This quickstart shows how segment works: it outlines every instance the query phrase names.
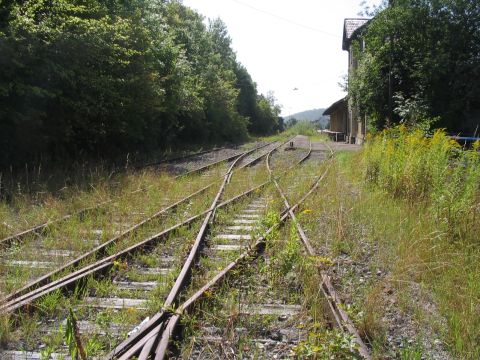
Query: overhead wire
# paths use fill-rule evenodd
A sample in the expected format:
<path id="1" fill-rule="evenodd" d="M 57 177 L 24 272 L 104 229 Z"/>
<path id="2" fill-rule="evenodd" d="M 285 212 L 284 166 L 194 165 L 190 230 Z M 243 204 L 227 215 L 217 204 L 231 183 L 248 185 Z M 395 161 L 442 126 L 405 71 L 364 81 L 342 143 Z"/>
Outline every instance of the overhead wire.
<path id="1" fill-rule="evenodd" d="M 316 32 L 333 37 L 337 38 L 341 38 L 341 36 L 316 28 L 301 23 L 270 12 L 256 7 L 244 2 L 237 0 L 229 0 L 243 6 L 264 14 L 268 15 L 272 17 L 308 30 Z"/>

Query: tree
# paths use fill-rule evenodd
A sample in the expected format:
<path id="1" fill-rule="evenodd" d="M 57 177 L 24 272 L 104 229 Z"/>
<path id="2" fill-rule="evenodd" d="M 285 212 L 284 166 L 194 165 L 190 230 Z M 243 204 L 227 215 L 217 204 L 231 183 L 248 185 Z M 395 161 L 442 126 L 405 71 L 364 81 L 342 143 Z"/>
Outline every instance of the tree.
<path id="1" fill-rule="evenodd" d="M 248 136 L 248 125 L 264 121 L 263 132 L 272 132 L 275 128 L 277 108 L 273 102 L 258 95 L 256 86 L 245 68 L 237 62 L 225 24 L 217 18 L 205 26 L 203 17 L 177 0 L 137 0 L 128 2 L 116 0 L 60 0 L 48 3 L 41 0 L 19 1 L 7 0 L 0 9 L 0 140 L 0 167 L 28 161 L 76 159 L 80 157 L 114 157 L 128 151 L 145 151 L 168 147 L 177 142 L 213 142 L 240 141 Z"/>
<path id="2" fill-rule="evenodd" d="M 381 11 L 370 21 L 363 34 L 366 45 L 365 51 L 360 52 L 360 43 L 354 45 L 360 57 L 359 68 L 349 80 L 350 95 L 363 114 L 367 115 L 373 125 L 379 128 L 385 127 L 387 118 L 394 122 L 403 121 L 406 107 L 415 112 L 411 106 L 416 106 L 420 112 L 417 120 L 424 118 L 439 118 L 437 126 L 446 127 L 453 131 L 465 131 L 465 119 L 471 109 L 480 108 L 480 44 L 480 4 L 473 0 L 397 0 L 393 4 Z M 389 101 L 393 101 L 396 112 L 391 117 Z"/>

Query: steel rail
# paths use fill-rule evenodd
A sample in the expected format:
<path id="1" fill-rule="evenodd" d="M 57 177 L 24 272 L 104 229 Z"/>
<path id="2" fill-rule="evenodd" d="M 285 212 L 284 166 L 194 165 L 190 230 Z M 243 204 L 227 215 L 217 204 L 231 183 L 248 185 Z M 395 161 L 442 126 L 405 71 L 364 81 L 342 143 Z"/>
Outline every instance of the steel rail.
<path id="1" fill-rule="evenodd" d="M 163 308 L 169 308 L 175 303 L 180 292 L 188 280 L 192 268 L 199 254 L 200 249 L 208 230 L 210 221 L 214 218 L 214 213 L 217 208 L 216 204 L 219 200 L 226 186 L 230 180 L 234 167 L 242 159 L 238 157 L 225 174 L 223 182 L 210 208 L 210 212 L 207 214 L 197 235 L 194 243 L 190 250 L 187 260 L 183 264 L 182 269 L 164 303 Z M 144 337 L 145 332 L 152 328 L 157 329 L 163 325 L 159 323 L 164 316 L 160 313 L 153 317 L 145 327 L 141 330 L 117 346 L 108 356 L 114 357 L 120 352 L 127 350 L 127 354 L 131 351 L 137 352 L 141 348 L 139 360 L 146 358 L 157 341 L 156 336 Z M 281 143 L 268 152 L 242 165 L 238 170 L 252 165 L 272 151 L 282 145 Z"/>
<path id="2" fill-rule="evenodd" d="M 10 294 L 0 300 L 0 304 L 17 297 L 28 291 L 30 291 L 39 286 L 43 285 L 49 281 L 51 281 L 54 276 L 68 269 L 76 266 L 89 257 L 96 256 L 103 256 L 105 253 L 108 247 L 114 244 L 128 236 L 136 232 L 139 228 L 163 215 L 167 212 L 175 209 L 182 204 L 203 193 L 213 186 L 214 182 L 200 189 L 162 209 L 145 219 L 127 229 L 118 235 L 110 239 L 91 250 L 81 255 L 65 264 L 42 276 L 32 281 Z"/>
<path id="3" fill-rule="evenodd" d="M 163 308 L 167 308 L 173 305 L 184 286 L 187 281 L 187 277 L 190 273 L 194 263 L 199 255 L 199 250 L 204 240 L 207 233 L 210 221 L 213 219 L 214 215 L 216 201 L 218 201 L 222 194 L 226 186 L 230 181 L 234 167 L 241 158 L 238 158 L 229 169 L 225 175 L 224 181 L 218 194 L 218 198 L 216 198 L 212 204 L 210 213 L 205 218 L 194 244 L 178 278 L 166 300 L 165 301 Z M 138 360 L 146 360 L 150 354 L 153 348 L 158 341 L 158 333 L 156 336 L 152 336 L 145 344 L 143 347 Z M 238 170 L 245 168 L 245 167 L 253 165 L 265 156 L 269 156 L 270 153 L 274 151 L 279 147 L 283 145 L 282 143 L 279 144 L 265 154 L 255 158 L 242 165 Z"/>
<path id="4" fill-rule="evenodd" d="M 63 222 L 73 217 L 77 216 L 81 216 L 87 212 L 96 210 L 106 205 L 110 204 L 113 200 L 107 200 L 105 201 L 87 208 L 82 209 L 70 214 L 65 215 L 59 218 L 53 220 L 49 220 L 41 224 L 35 225 L 29 229 L 23 230 L 16 234 L 11 235 L 3 239 L 0 239 L 0 248 L 4 247 L 8 247 L 12 242 L 17 241 L 23 240 L 27 236 L 36 233 L 45 229 L 49 226 L 59 223 Z M 226 161 L 230 161 L 231 160 L 242 155 L 241 153 L 214 162 L 180 175 L 176 176 L 175 179 L 195 173 L 200 172 Z M 253 149 L 260 149 L 272 143 L 268 143 L 255 148 Z M 131 193 L 135 193 L 139 191 L 135 191 Z"/>
<path id="5" fill-rule="evenodd" d="M 224 177 L 224 179 L 217 194 L 210 207 L 203 221 L 200 229 L 196 237 L 193 245 L 186 260 L 183 265 L 181 270 L 163 305 L 164 308 L 172 306 L 176 300 L 178 295 L 186 284 L 194 264 L 199 255 L 200 249 L 204 241 L 210 221 L 213 217 L 214 211 L 223 193 L 228 182 L 229 176 L 233 168 L 240 158 L 238 158 L 230 167 Z M 149 354 L 155 342 L 155 337 L 152 337 L 145 345 L 139 357 L 139 360 L 144 357 L 144 353 Z"/>
<path id="6" fill-rule="evenodd" d="M 280 147 L 284 145 L 288 142 L 292 140 L 294 137 L 290 138 L 292 139 L 288 139 L 282 143 L 278 146 L 271 150 L 265 153 L 261 156 L 254 159 L 241 166 L 233 171 L 231 173 L 228 179 L 228 182 L 230 182 L 231 178 L 235 172 L 237 172 L 249 166 L 251 166 L 258 162 L 260 159 L 264 157 L 269 155 L 271 152 L 275 151 Z M 287 171 L 289 170 L 285 170 L 285 172 Z"/>
<path id="7" fill-rule="evenodd" d="M 358 347 L 359 354 L 364 358 L 370 360 L 371 358 L 370 352 L 360 336 L 353 323 L 346 312 L 343 310 L 341 301 L 334 289 L 331 283 L 330 278 L 325 271 L 320 270 L 320 275 L 322 279 L 321 289 L 325 299 L 326 300 L 332 316 L 336 323 L 337 327 L 350 333 L 353 337 Z M 294 212 L 290 210 L 288 210 L 288 214 L 296 228 L 298 234 L 307 252 L 311 256 L 317 256 L 316 252 L 296 216 Z M 269 165 L 269 156 L 267 156 L 267 167 L 273 182 L 283 200 L 286 209 L 290 209 L 291 208 L 287 198 L 284 192 L 279 185 L 277 181 L 273 176 L 273 173 Z M 327 145 L 329 147 L 331 155 L 333 155 L 333 150 Z"/>
<path id="8" fill-rule="evenodd" d="M 88 275 L 98 272 L 108 267 L 112 267 L 115 260 L 127 257 L 132 253 L 145 247 L 153 245 L 158 241 L 164 239 L 172 232 L 184 226 L 189 225 L 203 216 L 207 214 L 210 210 L 206 210 L 189 218 L 166 229 L 161 232 L 143 240 L 117 253 L 86 266 L 57 280 L 48 283 L 43 286 L 12 300 L 8 303 L 0 305 L 0 312 L 8 313 L 19 309 L 27 305 L 33 301 L 55 290 L 66 287 L 84 278 Z M 269 182 L 267 181 L 219 204 L 216 209 L 222 208 L 266 186 Z"/>
<path id="9" fill-rule="evenodd" d="M 203 166 L 199 168 L 191 170 L 185 173 L 179 175 L 175 177 L 175 179 L 185 177 L 183 176 L 188 176 L 195 173 L 200 172 L 208 168 L 219 164 L 224 162 L 228 162 L 232 160 L 234 160 L 238 157 L 244 154 L 245 153 L 241 153 L 239 154 L 233 155 L 223 159 L 217 161 L 206 166 Z M 254 148 L 253 151 L 249 151 L 251 152 L 262 149 L 263 148 L 272 144 L 274 142 L 267 142 L 267 143 Z M 246 165 L 250 167 L 250 164 Z"/>
<path id="10" fill-rule="evenodd" d="M 214 148 L 209 150 L 205 150 L 197 152 L 184 155 L 177 156 L 165 159 L 136 166 L 135 169 L 139 170 L 145 168 L 152 167 L 180 160 L 184 160 L 197 156 L 203 155 L 209 153 L 211 153 L 222 150 L 227 149 L 227 147 L 222 147 L 218 148 Z"/>
<path id="11" fill-rule="evenodd" d="M 12 235 L 0 240 L 0 248 L 6 247 L 10 246 L 12 242 L 17 241 L 23 240 L 26 236 L 34 234 L 44 230 L 49 226 L 63 222 L 76 216 L 81 216 L 86 213 L 92 211 L 98 210 L 100 208 L 113 202 L 113 200 L 107 200 L 93 206 L 79 210 L 71 214 L 68 214 L 61 217 L 53 220 L 49 220 L 41 224 L 36 225 L 28 229 L 22 231 L 16 234 Z M 132 194 L 139 192 L 139 190 L 132 192 Z"/>
<path id="12" fill-rule="evenodd" d="M 107 359 L 111 359 L 121 355 L 120 359 L 127 359 L 132 356 L 140 354 L 138 360 L 144 360 L 148 358 L 154 346 L 158 341 L 158 337 L 161 333 L 161 330 L 164 325 L 163 322 L 166 312 L 162 311 L 155 316 L 151 321 L 138 332 L 115 348 L 107 357 Z M 290 139 L 272 149 L 263 155 L 269 157 L 271 153 L 292 139 Z M 311 145 L 307 153 L 295 166 L 306 160 L 311 155 Z M 258 161 L 259 157 L 247 163 L 246 166 L 253 164 Z M 163 309 L 171 307 L 171 303 L 165 303 Z M 270 182 L 270 180 L 265 183 L 265 184 Z"/>
<path id="13" fill-rule="evenodd" d="M 40 287 L 30 291 L 12 299 L 8 302 L 0 304 L 0 312 L 12 312 L 27 305 L 32 301 L 50 292 L 67 286 L 78 281 L 88 275 L 104 269 L 104 267 L 113 265 L 114 260 L 127 256 L 130 252 L 148 245 L 156 240 L 163 239 L 170 233 L 178 228 L 189 224 L 198 219 L 203 215 L 208 214 L 211 210 L 209 209 L 169 228 L 157 234 L 106 258 L 101 259 L 94 263 L 72 272 L 61 278 L 47 283 Z M 219 205 L 221 207 L 246 195 L 259 188 L 266 186 L 267 181 L 259 186 L 245 192 Z M 237 161 L 241 158 L 259 149 L 255 148 L 242 153 Z M 265 157 L 264 153 L 261 157 Z M 232 169 L 236 161 L 231 167 Z"/>
<path id="14" fill-rule="evenodd" d="M 123 349 L 127 349 L 132 341 L 140 337 L 141 337 L 142 333 L 156 325 L 156 321 L 161 321 L 164 315 L 158 316 L 157 315 L 151 318 L 149 322 L 142 327 L 141 331 L 131 336 L 119 345 L 118 345 L 116 349 L 122 348 Z M 216 207 L 216 209 L 219 209 L 255 192 L 270 183 L 267 181 L 263 183 L 240 194 L 223 202 Z M 197 215 L 197 218 L 206 214 L 209 210 Z M 113 354 L 119 353 L 114 350 L 112 353 Z"/>
<path id="15" fill-rule="evenodd" d="M 284 203 L 285 208 L 289 210 L 290 206 L 288 200 L 284 192 L 283 192 L 274 176 L 273 171 L 270 165 L 270 154 L 266 159 L 267 169 L 269 173 L 269 175 L 272 181 L 280 195 Z M 290 217 L 294 223 L 298 222 L 294 212 L 290 211 L 288 211 Z M 313 248 L 309 242 L 308 242 L 304 244 L 307 248 L 309 251 L 313 251 Z M 312 145 L 310 140 L 310 146 L 309 146 L 311 154 L 311 151 Z M 303 236 L 302 239 L 303 241 Z"/>
<path id="16" fill-rule="evenodd" d="M 310 140 L 309 143 L 309 148 L 306 154 L 299 160 L 297 164 L 293 165 L 296 166 L 302 163 L 308 159 L 311 156 L 312 152 L 312 144 Z M 274 153 L 272 152 L 267 156 L 266 161 L 266 167 L 271 177 L 273 173 L 273 168 L 272 170 L 269 163 L 270 155 Z M 286 141 L 287 142 L 294 141 L 295 137 L 293 137 L 293 138 Z M 285 170 L 284 172 L 288 171 L 292 168 Z"/>
<path id="17" fill-rule="evenodd" d="M 166 325 L 164 325 L 161 338 L 154 353 L 149 354 L 156 360 L 163 360 L 166 356 L 171 336 L 175 329 L 181 316 L 209 290 L 225 278 L 230 271 L 249 259 L 254 259 L 265 245 L 268 234 L 280 225 L 284 224 L 290 213 L 296 211 L 305 200 L 309 196 L 313 193 L 325 176 L 328 169 L 320 176 L 319 176 L 310 189 L 295 205 L 290 206 L 281 213 L 280 221 L 268 229 L 265 234 L 257 239 L 254 245 L 235 260 L 229 264 L 219 272 L 198 291 L 177 308 L 175 312 L 171 314 Z M 125 360 L 137 354 L 132 351 L 128 356 L 120 356 L 117 360 Z M 141 356 L 138 360 L 144 360 Z"/>
<path id="18" fill-rule="evenodd" d="M 177 207 L 181 204 L 202 193 L 212 186 L 216 183 L 214 182 L 197 191 L 169 206 L 163 209 L 133 226 L 117 236 L 107 241 L 88 252 L 76 258 L 54 270 L 28 283 L 21 288 L 6 296 L 0 299 L 0 305 L 12 300 L 20 297 L 29 291 L 33 291 L 34 289 L 47 283 L 52 280 L 54 276 L 81 263 L 85 259 L 94 255 L 103 255 L 107 247 L 117 242 L 137 230 L 142 226 L 167 212 Z M 247 154 L 265 146 L 263 145 L 245 152 Z"/>

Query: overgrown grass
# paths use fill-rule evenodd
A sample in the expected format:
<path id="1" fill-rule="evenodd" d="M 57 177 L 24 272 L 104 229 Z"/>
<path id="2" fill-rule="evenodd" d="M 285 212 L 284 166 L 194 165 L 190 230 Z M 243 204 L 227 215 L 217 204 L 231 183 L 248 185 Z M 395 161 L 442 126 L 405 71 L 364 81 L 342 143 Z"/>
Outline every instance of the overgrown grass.
<path id="1" fill-rule="evenodd" d="M 13 334 L 20 340 L 27 336 L 31 341 L 27 348 L 33 350 L 40 336 L 34 335 L 34 324 L 46 325 L 40 319 L 44 317 L 49 319 L 49 327 L 55 326 L 59 329 L 69 307 L 75 308 L 79 320 L 108 319 L 108 325 L 113 324 L 120 329 L 120 334 L 109 333 L 107 325 L 99 329 L 107 335 L 93 334 L 85 346 L 92 348 L 91 354 L 107 351 L 148 314 L 153 314 L 161 308 L 167 291 L 173 283 L 181 266 L 182 261 L 198 231 L 198 222 L 179 229 L 155 246 L 128 259 L 119 261 L 104 279 L 88 279 L 85 286 L 73 295 L 56 292 L 42 298 L 34 305 L 38 312 L 30 321 L 26 318 L 13 324 L 7 317 L 0 316 L 0 341 L 9 342 L 9 346 L 15 348 L 10 341 Z M 210 189 L 157 219 L 148 223 L 108 248 L 106 254 L 112 254 L 163 230 L 208 208 L 211 203 L 229 164 L 221 164 L 205 173 L 192 175 L 178 179 L 166 174 L 151 170 L 134 171 L 121 174 L 105 183 L 105 193 L 112 202 L 101 211 L 74 218 L 50 227 L 43 238 L 33 237 L 0 253 L 2 260 L 52 260 L 51 256 L 40 253 L 37 248 L 40 242 L 45 249 L 77 250 L 76 256 L 94 246 L 93 238 L 103 243 L 119 232 L 163 208 L 212 182 L 216 182 Z M 109 310 L 95 312 L 86 306 L 80 306 L 83 296 L 144 298 L 147 293 L 117 288 L 112 282 L 112 278 L 134 281 L 158 281 L 158 286 L 148 293 L 146 312 L 131 308 L 116 312 Z M 236 172 L 228 186 L 222 199 L 227 199 L 266 180 L 268 176 L 263 163 Z M 44 271 L 37 269 L 24 270 L 21 266 L 8 267 L 1 265 L 0 270 L 4 276 L 0 280 L 0 293 L 5 294 L 16 289 L 31 277 L 38 277 Z M 172 271 L 167 274 L 148 277 L 136 270 L 146 267 L 172 267 Z M 43 338 L 42 342 L 48 344 L 48 351 L 58 350 L 58 331 Z M 3 220 L 10 222 L 19 215 L 10 208 L 9 213 Z M 167 256 L 176 260 L 166 265 L 161 261 Z M 93 257 L 82 261 L 83 266 L 92 261 Z M 228 211 L 218 210 L 219 217 Z M 24 208 L 30 211 L 29 205 L 36 203 L 32 201 Z M 59 262 L 68 261 L 66 257 Z M 228 208 L 236 208 L 235 204 Z M 244 199 L 240 204 L 250 199 Z"/>
<path id="2" fill-rule="evenodd" d="M 476 241 L 480 223 L 477 218 L 480 199 L 480 155 L 478 151 L 480 144 L 476 144 L 472 150 L 463 151 L 454 140 L 450 140 L 443 131 L 437 130 L 431 138 L 424 137 L 421 131 L 408 132 L 405 127 L 399 127 L 390 131 L 386 131 L 369 141 L 366 146 L 361 159 L 364 171 L 363 176 L 367 182 L 397 198 L 404 199 L 411 203 L 425 202 L 428 207 L 443 230 L 448 232 L 449 236 L 459 240 Z"/>
<path id="3" fill-rule="evenodd" d="M 353 359 L 355 345 L 351 337 L 340 332 L 326 330 L 324 319 L 324 299 L 318 287 L 321 282 L 318 270 L 318 266 L 328 266 L 332 262 L 327 258 L 306 256 L 302 244 L 292 223 L 288 220 L 285 225 L 270 233 L 267 237 L 265 253 L 259 260 L 247 264 L 241 269 L 234 270 L 216 292 L 208 292 L 205 297 L 205 301 L 196 307 L 196 312 L 183 318 L 185 340 L 188 339 L 182 350 L 184 357 L 189 357 L 200 345 L 198 343 L 202 337 L 202 327 L 211 326 L 222 330 L 222 340 L 229 340 L 229 346 L 241 357 L 265 358 L 265 353 L 257 348 L 255 339 L 262 338 L 269 328 L 295 328 L 299 335 L 299 343 L 295 346 L 290 345 L 289 355 L 298 358 L 326 359 L 331 358 Z M 277 317 L 261 316 L 252 317 L 239 314 L 246 304 L 260 304 L 269 302 L 303 305 L 303 309 L 295 318 L 281 324 L 276 323 Z M 323 167 L 314 162 L 310 162 L 300 167 L 298 173 L 290 172 L 282 181 L 288 193 L 296 200 L 309 189 L 315 177 L 323 172 Z M 275 188 L 270 186 L 266 193 L 270 199 L 267 213 L 263 217 L 261 224 L 263 231 L 278 222 L 280 213 L 284 206 Z M 196 275 L 199 283 L 205 282 L 219 270 L 221 260 L 203 259 L 200 268 L 204 270 Z M 207 343 L 202 351 L 215 353 L 219 350 Z M 226 222 L 229 217 L 219 211 L 219 218 Z M 313 210 L 305 209 L 299 217 L 307 216 Z M 236 334 L 234 330 L 239 328 L 243 330 L 241 335 Z M 234 208 L 228 215 L 237 213 Z M 292 183 L 296 186 L 287 189 Z"/>
<path id="4" fill-rule="evenodd" d="M 151 171 L 145 171 L 126 175 L 120 179 L 121 184 L 110 189 L 112 202 L 98 211 L 90 213 L 82 217 L 76 216 L 68 220 L 49 227 L 42 238 L 31 236 L 20 243 L 0 251 L 0 256 L 3 261 L 12 260 L 50 262 L 59 265 L 68 261 L 121 233 L 131 226 L 204 186 L 224 173 L 223 165 L 211 170 L 212 178 L 197 175 L 176 180 L 168 175 L 161 175 Z M 109 254 L 114 253 L 163 229 L 206 209 L 216 191 L 216 185 L 212 187 L 190 201 L 179 206 L 176 210 L 145 225 L 135 233 L 130 234 L 107 250 Z M 0 294 L 5 294 L 11 292 L 24 284 L 27 280 L 50 271 L 50 268 L 26 268 L 21 265 L 8 265 L 2 262 L 0 266 L 3 275 L 0 281 Z M 67 251 L 71 253 L 66 256 L 52 256 L 47 250 Z M 121 186 L 121 190 L 116 190 L 117 186 Z"/>
<path id="5" fill-rule="evenodd" d="M 286 130 L 285 133 L 289 136 L 298 135 L 311 136 L 315 136 L 319 135 L 313 123 L 307 120 L 303 120 L 298 122 L 294 125 Z"/>
<path id="6" fill-rule="evenodd" d="M 420 131 L 408 132 L 403 126 L 384 133 L 370 140 L 362 155 L 364 166 L 364 177 L 369 183 L 398 199 L 406 201 L 417 215 L 417 225 L 412 227 L 419 235 L 398 246 L 398 252 L 406 261 L 398 265 L 399 271 L 403 273 L 410 272 L 410 277 L 418 281 L 428 283 L 434 292 L 441 310 L 446 317 L 449 326 L 447 340 L 453 352 L 461 357 L 475 359 L 480 357 L 480 321 L 477 314 L 480 303 L 480 253 L 478 238 L 480 227 L 480 162 L 479 143 L 475 144 L 472 150 L 462 150 L 456 142 L 449 139 L 443 131 L 436 131 L 431 138 L 425 138 Z"/>
<path id="7" fill-rule="evenodd" d="M 343 292 L 349 293 L 353 317 L 362 334 L 368 337 L 373 347 L 375 356 L 381 357 L 389 350 L 384 348 L 387 328 L 387 324 L 383 318 L 390 291 L 397 298 L 399 308 L 421 324 L 417 332 L 418 342 L 434 348 L 434 340 L 440 338 L 453 355 L 463 359 L 478 359 L 480 355 L 480 321 L 478 315 L 480 304 L 480 250 L 478 242 L 480 206 L 480 158 L 477 152 L 478 145 L 469 151 L 464 151 L 441 131 L 426 139 L 422 133 L 399 127 L 371 138 L 359 154 L 339 154 L 322 188 L 304 205 L 313 211 L 301 218 L 318 251 L 339 262 L 338 267 L 342 269 L 345 256 L 363 265 L 374 274 L 380 270 L 382 275 L 358 281 L 362 274 L 355 273 L 355 267 L 347 267 L 341 278 Z M 418 347 L 395 355 L 404 358 L 420 358 L 422 350 Z"/>
<path id="8" fill-rule="evenodd" d="M 7 260 L 44 261 L 51 261 L 57 264 L 63 263 L 105 241 L 134 224 L 212 182 L 217 181 L 211 188 L 161 217 L 151 221 L 108 248 L 106 254 L 111 254 L 153 235 L 208 208 L 217 190 L 219 180 L 226 170 L 227 164 L 222 164 L 203 174 L 196 174 L 178 179 L 164 173 L 160 173 L 153 169 L 124 173 L 109 181 L 104 188 L 112 202 L 100 210 L 81 217 L 77 216 L 48 228 L 43 237 L 33 236 L 20 243 L 0 251 L 1 262 L 0 267 L 0 295 L 4 295 L 18 288 L 30 279 L 38 277 L 51 269 L 26 268 L 21 265 L 7 266 Z M 78 305 L 79 299 L 89 294 L 84 290 L 81 294 L 66 294 L 55 292 L 42 298 L 33 305 L 37 312 L 34 317 L 16 315 L 11 318 L 3 314 L 0 317 L 0 343 L 9 343 L 9 348 L 20 348 L 22 340 L 29 339 L 25 349 L 34 350 L 41 334 L 35 333 L 35 324 L 45 325 L 40 319 L 45 317 L 51 320 L 47 327 L 60 325 L 65 316 L 65 308 Z M 128 270 L 134 271 L 136 267 L 129 267 L 130 262 L 138 263 L 137 267 L 142 265 L 156 266 L 158 260 L 168 251 L 173 257 L 181 259 L 189 240 L 193 238 L 196 227 L 194 223 L 191 227 L 180 229 L 165 241 L 144 254 L 121 263 Z M 145 312 L 126 309 L 127 316 L 116 320 L 129 330 L 145 316 Z M 94 283 L 89 282 L 90 296 L 96 293 L 106 296 L 116 295 L 109 281 Z M 149 312 L 153 313 L 162 305 L 164 285 L 152 291 L 148 303 Z M 19 216 L 17 209 L 13 208 L 11 203 L 4 203 L 4 207 L 9 209 L 2 220 L 12 222 Z M 71 256 L 53 257 L 44 252 L 49 250 L 65 250 L 74 251 Z M 49 344 L 49 349 L 58 349 L 56 335 L 45 337 L 44 342 Z M 28 214 L 37 204 L 25 194 L 24 197 L 29 200 L 22 208 Z M 156 279 L 166 286 L 172 281 L 175 271 L 165 280 L 158 275 Z M 120 339 L 104 341 L 104 348 L 108 349 Z M 77 310 L 82 319 L 89 318 L 89 314 L 84 306 L 83 311 Z M 95 257 L 91 257 L 82 262 L 83 266 L 93 261 Z M 81 192 L 75 200 L 81 206 Z M 100 201 L 92 195 L 90 199 Z M 127 293 L 118 293 L 122 295 L 135 295 Z M 61 203 L 63 199 L 55 199 Z M 125 337 L 125 332 L 119 337 Z M 56 276 L 61 277 L 65 272 Z"/>

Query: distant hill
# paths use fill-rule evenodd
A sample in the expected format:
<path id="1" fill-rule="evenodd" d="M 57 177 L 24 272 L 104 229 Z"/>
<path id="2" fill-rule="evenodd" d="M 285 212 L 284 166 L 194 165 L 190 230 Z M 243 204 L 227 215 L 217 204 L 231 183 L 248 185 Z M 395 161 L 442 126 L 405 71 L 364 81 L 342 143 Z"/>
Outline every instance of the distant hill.
<path id="1" fill-rule="evenodd" d="M 284 117 L 286 123 L 289 119 L 294 118 L 298 120 L 306 120 L 317 123 L 317 124 L 321 125 L 321 128 L 325 128 L 329 121 L 329 116 L 324 116 L 322 115 L 325 110 L 325 108 L 318 108 L 320 109 L 316 109 L 308 110 L 290 115 Z"/>

